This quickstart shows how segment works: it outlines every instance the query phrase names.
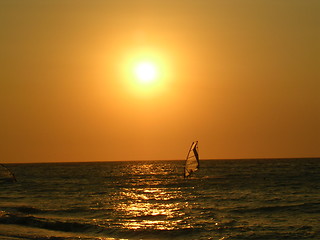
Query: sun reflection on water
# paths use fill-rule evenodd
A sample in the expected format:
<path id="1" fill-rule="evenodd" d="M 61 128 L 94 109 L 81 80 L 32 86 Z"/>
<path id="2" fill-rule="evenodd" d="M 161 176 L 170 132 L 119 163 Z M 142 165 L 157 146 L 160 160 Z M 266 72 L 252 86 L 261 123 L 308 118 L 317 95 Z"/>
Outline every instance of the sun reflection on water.
<path id="1" fill-rule="evenodd" d="M 188 223 L 187 211 L 181 210 L 190 208 L 188 201 L 185 201 L 185 195 L 181 186 L 177 182 L 177 177 L 172 167 L 166 167 L 165 164 L 144 163 L 136 164 L 126 165 L 125 172 L 130 174 L 119 178 L 117 184 L 119 187 L 119 191 L 115 192 L 110 200 L 113 208 L 118 219 L 118 224 L 123 228 L 130 230 L 171 230 L 184 228 L 193 228 Z"/>
<path id="2" fill-rule="evenodd" d="M 122 211 L 124 217 L 126 221 L 123 222 L 123 226 L 130 229 L 151 228 L 161 230 L 172 230 L 178 225 L 181 219 L 176 218 L 184 214 L 178 211 L 181 207 L 181 203 L 172 203 L 174 202 L 166 203 L 166 202 L 171 199 L 180 194 L 178 190 L 171 193 L 166 192 L 162 189 L 158 188 L 140 188 L 136 189 L 125 189 L 121 194 L 131 200 L 118 204 L 118 211 Z"/>

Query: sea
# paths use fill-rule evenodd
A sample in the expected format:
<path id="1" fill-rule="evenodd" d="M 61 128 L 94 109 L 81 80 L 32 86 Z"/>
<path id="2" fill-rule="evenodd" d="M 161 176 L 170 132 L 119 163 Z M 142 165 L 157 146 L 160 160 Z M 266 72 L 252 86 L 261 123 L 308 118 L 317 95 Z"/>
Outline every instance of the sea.
<path id="1" fill-rule="evenodd" d="M 0 182 L 0 240 L 95 240 L 140 239 L 152 240 L 175 239 L 187 240 L 191 239 L 232 240 L 254 239 L 259 240 L 269 240 L 320 239 L 320 159 L 275 159 L 205 160 L 201 161 L 199 170 L 185 180 L 183 176 L 184 161 L 142 161 L 65 163 L 5 164 L 15 174 L 17 182 Z"/>

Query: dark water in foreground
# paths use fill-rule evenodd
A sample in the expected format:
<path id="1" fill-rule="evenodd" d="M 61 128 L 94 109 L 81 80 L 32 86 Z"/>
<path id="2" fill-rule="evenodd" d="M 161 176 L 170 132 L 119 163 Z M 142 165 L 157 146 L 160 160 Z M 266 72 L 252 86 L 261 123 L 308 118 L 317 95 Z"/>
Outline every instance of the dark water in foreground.
<path id="1" fill-rule="evenodd" d="M 201 168 L 192 179 L 183 180 L 183 161 L 75 163 L 27 164 L 6 165 L 16 174 L 18 182 L 13 184 L 0 182 L 0 239 L 14 240 L 71 239 L 221 239 L 255 239 L 259 240 L 276 239 L 320 239 L 320 159 L 274 159 L 272 160 L 230 160 L 202 161 Z"/>

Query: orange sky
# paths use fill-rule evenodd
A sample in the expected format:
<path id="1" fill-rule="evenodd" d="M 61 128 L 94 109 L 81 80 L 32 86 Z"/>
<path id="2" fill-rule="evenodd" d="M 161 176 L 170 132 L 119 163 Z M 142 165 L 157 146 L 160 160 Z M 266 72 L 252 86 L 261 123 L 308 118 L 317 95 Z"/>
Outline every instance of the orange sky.
<path id="1" fill-rule="evenodd" d="M 0 5 L 0 63 L 0 89 L 1 129 L 0 162 L 91 161 L 124 160 L 184 159 L 189 146 L 194 139 L 199 141 L 200 157 L 205 158 L 320 157 L 320 2 L 316 0 L 273 1 L 269 0 L 232 0 L 228 1 L 156 0 L 79 1 L 1 0 Z M 130 72 L 131 64 L 141 57 L 149 57 L 156 61 L 161 72 L 157 85 L 146 87 L 136 84 Z"/>

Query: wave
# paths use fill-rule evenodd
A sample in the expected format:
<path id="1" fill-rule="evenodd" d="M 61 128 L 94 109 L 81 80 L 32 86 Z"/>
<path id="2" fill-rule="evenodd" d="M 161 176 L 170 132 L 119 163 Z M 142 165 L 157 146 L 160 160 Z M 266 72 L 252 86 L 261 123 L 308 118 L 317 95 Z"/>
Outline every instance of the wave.
<path id="1" fill-rule="evenodd" d="M 320 212 L 320 204 L 319 202 L 315 202 L 313 203 L 302 203 L 300 204 L 282 205 L 269 206 L 255 207 L 248 208 L 244 207 L 240 207 L 233 209 L 229 210 L 232 212 L 237 213 L 249 213 L 253 212 L 257 213 L 276 212 L 284 211 L 285 212 L 289 211 L 292 212 L 301 212 L 311 214 L 311 213 L 315 214 L 319 214 Z"/>
<path id="2" fill-rule="evenodd" d="M 92 240 L 97 239 L 101 240 L 106 239 L 106 240 L 117 239 L 169 239 L 177 237 L 182 237 L 188 235 L 195 235 L 202 231 L 201 227 L 189 227 L 170 229 L 155 229 L 152 227 L 140 228 L 136 229 L 130 228 L 124 228 L 120 226 L 102 226 L 97 224 L 87 223 L 82 223 L 70 221 L 59 221 L 50 219 L 42 218 L 20 214 L 5 213 L 3 210 L 0 214 L 0 237 L 6 237 L 3 239 L 12 239 L 45 240 L 49 240 L 53 239 L 58 240 L 72 240 L 76 239 L 87 240 L 91 239 Z M 28 228 L 28 230 L 22 233 L 8 232 L 9 231 L 1 232 L 1 225 L 11 225 L 16 227 L 18 226 L 22 228 Z M 144 220 L 156 220 L 151 216 L 145 216 Z M 42 230 L 48 230 L 46 236 L 39 235 L 44 231 Z M 30 235 L 30 229 L 33 229 L 34 234 Z M 69 236 L 62 234 L 67 232 Z M 93 236 L 91 237 L 85 237 L 87 236 Z M 51 232 L 56 231 L 58 232 Z"/>
<path id="3" fill-rule="evenodd" d="M 104 239 L 103 237 L 107 236 L 107 239 L 117 238 L 136 239 L 164 239 L 179 238 L 183 239 L 187 236 L 197 236 L 200 232 L 207 231 L 209 235 L 211 232 L 220 232 L 229 229 L 237 228 L 233 222 L 225 222 L 214 228 L 206 229 L 203 228 L 202 224 L 195 225 L 193 226 L 188 223 L 191 219 L 186 218 L 183 226 L 181 225 L 175 227 L 164 229 L 160 227 L 158 229 L 150 226 L 139 228 L 124 227 L 119 225 L 106 222 L 102 223 L 101 225 L 93 221 L 89 222 L 81 222 L 75 219 L 74 220 L 70 219 L 67 221 L 56 220 L 54 219 L 37 217 L 20 213 L 9 213 L 1 210 L 0 215 L 0 225 L 6 225 L 19 226 L 23 228 L 47 230 L 68 233 L 71 235 L 86 236 L 90 235 L 95 237 L 89 238 L 83 237 L 79 238 L 62 236 L 64 237 L 45 237 L 41 236 L 25 237 L 25 239 L 30 239 L 45 240 L 54 239 L 61 240 L 65 239 L 69 240 L 78 239 Z M 147 215 L 128 219 L 128 223 L 132 221 L 132 220 L 140 222 L 147 221 L 164 221 L 168 220 L 166 215 Z M 15 237 L 21 239 L 23 234 L 7 234 L 6 236 Z M 26 207 L 19 210 L 26 211 L 24 210 L 38 212 L 38 209 L 29 208 Z M 0 227 L 0 240 L 3 235 Z"/>
<path id="4" fill-rule="evenodd" d="M 83 207 L 75 207 L 63 209 L 42 209 L 34 207 L 26 206 L 1 206 L 1 210 L 2 209 L 8 212 L 13 213 L 33 214 L 41 215 L 42 214 L 66 214 L 75 213 L 84 214 L 85 212 L 89 212 L 91 213 L 95 211 L 94 209 Z"/>
<path id="5" fill-rule="evenodd" d="M 72 240 L 76 239 L 89 240 L 117 239 L 121 238 L 130 239 L 170 239 L 174 238 L 181 239 L 198 239 L 199 234 L 208 236 L 208 239 L 216 239 L 218 235 L 221 237 L 226 236 L 222 239 L 275 239 L 274 231 L 279 235 L 281 227 L 271 226 L 261 226 L 247 225 L 240 221 L 232 219 L 226 219 L 216 222 L 214 215 L 208 216 L 205 212 L 199 213 L 199 218 L 196 224 L 193 219 L 187 216 L 182 219 L 180 218 L 176 220 L 182 220 L 179 225 L 171 228 L 163 229 L 161 223 L 158 228 L 153 226 L 148 227 L 136 228 L 124 227 L 125 223 L 149 221 L 151 222 L 158 221 L 175 221 L 174 219 L 170 219 L 165 215 L 151 215 L 139 216 L 127 219 L 123 218 L 123 225 L 113 223 L 108 220 L 99 222 L 93 221 L 87 221 L 76 219 L 69 219 L 65 221 L 48 218 L 37 217 L 21 213 L 9 213 L 5 211 L 0 211 L 0 239 L 12 239 L 19 240 L 23 239 L 36 240 Z M 305 225 L 294 228 L 291 233 L 283 234 L 278 239 L 312 239 L 307 237 L 317 234 L 314 229 L 310 226 Z M 1 226 L 5 225 L 17 227 L 29 229 L 23 233 L 7 232 L 9 230 L 1 231 Z M 29 207 L 19 207 L 19 211 L 32 212 L 41 212 L 40 209 Z M 249 209 L 249 211 L 269 211 L 273 208 L 261 207 L 262 208 Z M 30 235 L 26 235 L 31 229 L 37 234 Z M 42 235 L 43 230 L 47 230 L 48 234 Z M 259 233 L 252 235 L 255 230 L 259 230 Z"/>
<path id="6" fill-rule="evenodd" d="M 26 226 L 33 227 L 42 228 L 52 230 L 56 230 L 68 232 L 81 232 L 86 231 L 91 228 L 92 229 L 102 230 L 98 227 L 100 226 L 92 225 L 87 223 L 83 223 L 63 221 L 59 221 L 51 219 L 35 217 L 33 216 L 21 214 L 8 213 L 4 211 L 0 212 L 0 224 L 13 224 Z"/>

